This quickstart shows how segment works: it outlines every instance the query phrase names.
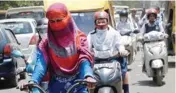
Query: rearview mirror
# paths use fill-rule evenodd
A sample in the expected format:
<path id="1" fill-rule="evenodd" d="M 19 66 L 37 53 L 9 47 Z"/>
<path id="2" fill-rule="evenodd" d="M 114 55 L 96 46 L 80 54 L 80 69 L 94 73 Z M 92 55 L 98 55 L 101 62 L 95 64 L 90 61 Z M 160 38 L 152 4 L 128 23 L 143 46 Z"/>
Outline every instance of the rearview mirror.
<path id="1" fill-rule="evenodd" d="M 19 58 L 20 57 L 24 58 L 24 55 L 18 50 L 13 50 L 12 52 L 12 56 Z"/>

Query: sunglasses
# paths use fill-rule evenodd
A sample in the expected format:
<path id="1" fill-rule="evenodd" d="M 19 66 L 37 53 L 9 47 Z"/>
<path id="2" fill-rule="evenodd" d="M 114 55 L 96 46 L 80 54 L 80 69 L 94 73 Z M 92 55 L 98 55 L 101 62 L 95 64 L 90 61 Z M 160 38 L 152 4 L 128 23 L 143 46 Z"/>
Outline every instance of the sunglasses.
<path id="1" fill-rule="evenodd" d="M 49 22 L 54 23 L 62 21 L 64 18 L 57 18 L 59 19 L 55 19 L 49 20 Z"/>

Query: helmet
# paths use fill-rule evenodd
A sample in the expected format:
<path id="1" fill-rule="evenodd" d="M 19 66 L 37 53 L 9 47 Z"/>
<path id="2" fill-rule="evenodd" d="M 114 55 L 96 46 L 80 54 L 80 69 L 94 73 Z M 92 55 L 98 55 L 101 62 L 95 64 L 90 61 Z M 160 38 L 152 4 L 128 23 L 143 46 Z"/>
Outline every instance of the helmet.
<path id="1" fill-rule="evenodd" d="M 136 8 L 132 8 L 131 11 L 132 12 L 137 12 Z"/>
<path id="2" fill-rule="evenodd" d="M 94 16 L 95 22 L 94 20 L 96 27 L 96 28 L 103 29 L 107 27 L 109 19 L 109 15 L 104 11 L 100 11 L 102 12 L 96 12 Z M 97 20 L 100 19 L 106 19 L 107 21 L 107 23 L 99 24 L 97 24 Z"/>
<path id="3" fill-rule="evenodd" d="M 119 15 L 122 16 L 127 16 L 128 18 L 128 11 L 127 10 L 124 10 L 120 11 Z"/>
<path id="4" fill-rule="evenodd" d="M 108 20 L 109 19 L 109 15 L 104 11 L 100 11 L 102 12 L 96 12 L 94 16 L 94 18 L 95 20 L 100 19 L 107 19 Z"/>
<path id="5" fill-rule="evenodd" d="M 149 20 L 149 16 L 152 14 L 156 15 L 155 16 L 156 19 L 157 17 L 157 13 L 158 13 L 156 9 L 152 8 L 150 9 L 149 9 L 145 12 L 147 13 L 147 17 Z"/>

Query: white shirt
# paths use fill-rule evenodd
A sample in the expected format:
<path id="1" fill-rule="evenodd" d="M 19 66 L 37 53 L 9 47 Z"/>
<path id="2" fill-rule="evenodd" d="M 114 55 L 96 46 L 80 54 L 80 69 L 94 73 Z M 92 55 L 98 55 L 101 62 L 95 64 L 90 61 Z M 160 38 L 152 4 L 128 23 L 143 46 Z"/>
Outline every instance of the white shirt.
<path id="1" fill-rule="evenodd" d="M 88 38 L 89 49 L 93 52 L 94 52 L 94 56 L 96 57 L 103 58 L 107 58 L 112 57 L 114 53 L 122 49 L 126 50 L 125 49 L 125 48 L 121 43 L 120 45 L 120 41 L 121 35 L 118 33 L 120 32 L 118 32 L 110 26 L 107 26 L 110 28 L 105 30 L 106 31 L 101 31 L 97 30 L 96 32 L 94 31 L 93 31 L 89 33 L 87 38 Z"/>

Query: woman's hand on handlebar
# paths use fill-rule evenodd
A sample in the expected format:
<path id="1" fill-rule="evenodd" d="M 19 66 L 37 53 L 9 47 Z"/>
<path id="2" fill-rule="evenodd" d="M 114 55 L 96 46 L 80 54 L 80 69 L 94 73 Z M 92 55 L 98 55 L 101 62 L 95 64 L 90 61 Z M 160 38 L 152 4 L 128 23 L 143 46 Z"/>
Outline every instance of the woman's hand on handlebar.
<path id="1" fill-rule="evenodd" d="M 24 91 L 28 92 L 29 88 L 28 90 L 28 85 L 34 84 L 34 82 L 32 81 L 28 82 L 27 80 L 21 80 L 18 85 L 17 88 L 18 89 L 22 90 L 20 91 Z"/>
<path id="2" fill-rule="evenodd" d="M 85 80 L 87 83 L 87 87 L 90 89 L 94 89 L 96 86 L 96 80 L 92 77 L 89 76 L 85 78 Z"/>

